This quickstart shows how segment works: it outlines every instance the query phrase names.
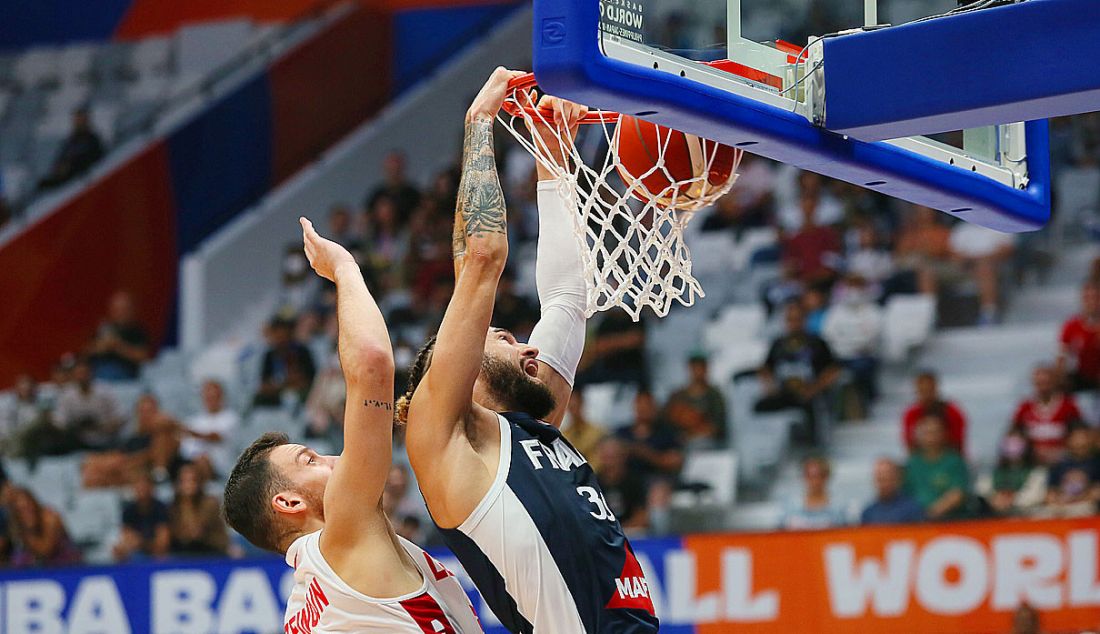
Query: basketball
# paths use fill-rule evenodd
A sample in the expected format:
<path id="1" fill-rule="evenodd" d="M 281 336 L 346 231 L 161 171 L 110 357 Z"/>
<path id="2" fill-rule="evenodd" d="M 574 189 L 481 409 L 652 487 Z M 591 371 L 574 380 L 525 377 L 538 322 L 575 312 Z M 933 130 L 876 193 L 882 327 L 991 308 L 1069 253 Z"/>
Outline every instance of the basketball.
<path id="1" fill-rule="evenodd" d="M 672 206 L 681 209 L 691 209 L 704 197 L 727 186 L 737 176 L 735 172 L 738 150 L 729 146 L 678 131 L 623 114 L 617 125 L 614 140 L 619 159 L 617 167 L 620 176 L 631 191 L 632 196 L 644 202 L 652 200 L 667 207 Z M 630 187 L 640 179 L 640 186 Z M 663 146 L 663 169 L 660 164 Z"/>

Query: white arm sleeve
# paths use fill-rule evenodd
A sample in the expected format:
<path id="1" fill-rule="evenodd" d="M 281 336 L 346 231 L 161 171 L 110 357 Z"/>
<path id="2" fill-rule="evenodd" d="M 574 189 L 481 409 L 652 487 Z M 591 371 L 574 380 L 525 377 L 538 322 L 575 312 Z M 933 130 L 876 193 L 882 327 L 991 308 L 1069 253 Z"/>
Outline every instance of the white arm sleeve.
<path id="1" fill-rule="evenodd" d="M 534 328 L 529 343 L 539 349 L 538 359 L 554 369 L 572 386 L 584 346 L 586 322 L 585 316 L 586 292 L 580 248 L 573 233 L 572 203 L 562 197 L 556 181 L 539 181 L 537 189 L 537 198 L 539 221 L 536 268 L 536 285 L 541 307 L 541 318 Z"/>

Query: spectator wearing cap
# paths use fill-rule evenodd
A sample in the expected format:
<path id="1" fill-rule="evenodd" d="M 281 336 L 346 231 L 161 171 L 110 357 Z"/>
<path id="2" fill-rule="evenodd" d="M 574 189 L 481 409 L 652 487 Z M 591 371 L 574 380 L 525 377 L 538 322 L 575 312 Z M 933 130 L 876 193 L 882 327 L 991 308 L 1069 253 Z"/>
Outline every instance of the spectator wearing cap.
<path id="1" fill-rule="evenodd" d="M 148 471 L 140 471 L 134 479 L 133 488 L 133 499 L 125 504 L 122 511 L 122 525 L 119 540 L 113 548 L 114 560 L 121 562 L 137 557 L 161 558 L 168 554 L 170 543 L 167 506 L 154 496 L 154 481 Z"/>
<path id="2" fill-rule="evenodd" d="M 902 430 L 905 446 L 912 452 L 916 446 L 916 428 L 919 422 L 928 415 L 935 415 L 946 424 L 948 444 L 962 455 L 965 455 L 966 417 L 963 411 L 957 404 L 941 397 L 938 388 L 938 377 L 934 372 L 925 370 L 919 373 L 914 380 L 914 384 L 917 401 L 907 408 L 902 417 Z"/>
<path id="3" fill-rule="evenodd" d="M 903 468 L 895 461 L 885 458 L 880 458 L 875 463 L 873 469 L 874 484 L 876 491 L 876 499 L 861 512 L 861 524 L 868 525 L 914 523 L 924 521 L 925 517 L 924 510 L 917 501 L 903 490 L 904 474 Z"/>
<path id="4" fill-rule="evenodd" d="M 1100 282 L 1090 281 L 1083 286 L 1081 293 L 1081 312 L 1067 320 L 1063 325 L 1060 338 L 1061 344 L 1061 352 L 1058 364 L 1059 369 L 1066 373 L 1071 392 L 1100 390 Z"/>
<path id="5" fill-rule="evenodd" d="M 308 394 L 317 370 L 312 355 L 307 347 L 294 339 L 295 320 L 285 317 L 277 317 L 270 322 L 268 330 L 268 347 L 263 356 L 261 375 L 261 385 L 254 399 L 254 404 L 258 406 L 280 406 L 286 396 L 298 403 L 304 402 Z"/>
<path id="6" fill-rule="evenodd" d="M 883 325 L 882 309 L 873 301 L 872 292 L 863 278 L 856 275 L 850 275 L 834 290 L 835 301 L 828 311 L 822 329 L 823 337 L 848 373 L 858 396 L 861 415 L 878 396 L 878 383 L 879 347 Z"/>
<path id="7" fill-rule="evenodd" d="M 1012 419 L 1012 425 L 1021 429 L 1034 449 L 1035 457 L 1038 462 L 1045 465 L 1050 465 L 1060 461 L 1065 452 L 1065 440 L 1070 425 L 1081 422 L 1082 416 L 1073 397 L 1062 392 L 1058 383 L 1057 371 L 1053 366 L 1043 365 L 1035 368 L 1032 374 L 1034 394 L 1020 403 Z"/>
<path id="8" fill-rule="evenodd" d="M 790 408 L 799 408 L 805 413 L 810 443 L 817 444 L 824 443 L 824 430 L 819 428 L 821 423 L 816 408 L 818 401 L 836 382 L 840 375 L 840 369 L 828 344 L 821 338 L 805 331 L 805 311 L 799 303 L 791 302 L 786 306 L 785 313 L 786 333 L 773 341 L 764 364 L 758 373 L 763 385 L 764 395 L 755 405 L 756 412 L 777 411 Z"/>
<path id="9" fill-rule="evenodd" d="M 816 530 L 846 525 L 845 513 L 842 508 L 832 503 L 828 489 L 828 483 L 831 473 L 829 462 L 820 456 L 811 456 L 802 461 L 802 475 L 804 486 L 804 494 L 800 499 L 788 501 L 783 511 L 779 524 L 780 528 L 788 530 Z"/>
<path id="10" fill-rule="evenodd" d="M 132 296 L 123 290 L 112 294 L 109 302 L 107 316 L 98 329 L 88 349 L 88 354 L 96 379 L 107 381 L 132 381 L 138 379 L 141 365 L 148 360 L 150 353 L 149 337 L 145 328 L 137 318 Z"/>
<path id="11" fill-rule="evenodd" d="M 927 517 L 932 520 L 955 519 L 967 516 L 970 483 L 968 468 L 961 455 L 949 444 L 946 424 L 938 414 L 927 414 L 916 424 L 916 445 L 907 462 L 905 474 L 905 491 L 921 505 Z"/>
<path id="12" fill-rule="evenodd" d="M 63 143 L 46 176 L 42 178 L 38 184 L 39 189 L 46 190 L 59 186 L 86 172 L 105 155 L 104 145 L 98 133 L 92 128 L 88 108 L 80 107 L 72 113 L 72 130 Z"/>
<path id="13" fill-rule="evenodd" d="M 1037 461 L 1034 445 L 1024 431 L 1018 427 L 1011 427 L 1000 442 L 997 464 L 992 472 L 979 478 L 975 486 L 975 491 L 986 503 L 994 513 L 1001 516 L 1028 515 L 1036 511 L 1045 501 L 1047 489 L 1047 469 Z"/>
<path id="14" fill-rule="evenodd" d="M 706 449 L 725 445 L 727 441 L 726 408 L 725 400 L 721 392 L 709 382 L 708 375 L 709 366 L 706 354 L 701 352 L 693 352 L 688 359 L 689 383 L 671 394 L 666 405 L 666 417 L 679 429 L 688 449 Z"/>

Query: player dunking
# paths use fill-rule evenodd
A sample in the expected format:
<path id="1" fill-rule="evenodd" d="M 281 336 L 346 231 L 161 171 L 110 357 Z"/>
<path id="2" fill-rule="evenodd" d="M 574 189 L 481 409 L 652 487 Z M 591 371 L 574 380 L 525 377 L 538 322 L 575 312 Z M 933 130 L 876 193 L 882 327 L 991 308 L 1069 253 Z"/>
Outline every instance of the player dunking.
<path id="1" fill-rule="evenodd" d="M 511 632 L 546 634 L 608 633 L 621 634 L 656 632 L 658 626 L 644 575 L 613 512 L 608 508 L 589 464 L 558 431 L 584 342 L 585 289 L 580 251 L 573 235 L 569 212 L 548 170 L 539 165 L 538 201 L 540 225 L 535 272 L 542 314 L 528 344 L 519 344 L 509 332 L 489 328 L 497 285 L 507 259 L 506 211 L 493 154 L 493 124 L 514 73 L 498 68 L 476 98 L 467 115 L 463 167 L 455 219 L 454 249 L 457 285 L 436 338 L 423 348 L 410 374 L 410 385 L 398 411 L 409 420 L 406 438 L 410 459 L 433 519 L 498 618 Z M 575 130 L 584 108 L 547 97 L 542 104 L 554 109 L 556 125 Z M 558 145 L 552 129 L 535 130 L 552 148 Z"/>
<path id="2" fill-rule="evenodd" d="M 295 569 L 295 582 L 286 610 L 284 631 L 288 634 L 314 634 L 344 632 L 469 634 L 482 631 L 467 597 L 454 575 L 416 546 L 396 535 L 381 506 L 382 491 L 391 466 L 394 362 L 386 325 L 362 278 L 358 264 L 343 247 L 318 235 L 308 220 L 302 218 L 306 255 L 317 273 L 337 285 L 339 361 L 348 387 L 344 427 L 344 452 L 340 457 L 319 455 L 308 447 L 289 443 L 285 434 L 265 433 L 241 455 L 226 484 L 224 506 L 228 523 L 256 546 L 285 554 L 287 563 Z"/>

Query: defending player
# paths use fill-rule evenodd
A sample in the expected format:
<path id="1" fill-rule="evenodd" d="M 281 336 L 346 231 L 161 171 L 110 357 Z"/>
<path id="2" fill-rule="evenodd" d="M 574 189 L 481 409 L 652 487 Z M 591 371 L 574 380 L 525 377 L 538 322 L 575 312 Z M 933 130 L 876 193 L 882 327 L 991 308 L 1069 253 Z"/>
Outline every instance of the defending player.
<path id="1" fill-rule="evenodd" d="M 476 98 L 467 115 L 463 172 L 455 221 L 456 287 L 436 339 L 425 346 L 411 372 L 409 390 L 397 409 L 409 419 L 406 438 L 411 462 L 434 521 L 498 618 L 512 632 L 551 634 L 657 632 L 657 624 L 646 580 L 614 514 L 608 508 L 589 464 L 558 431 L 584 341 L 585 286 L 579 248 L 573 238 L 570 214 L 553 181 L 538 184 L 540 225 L 536 272 L 542 315 L 529 344 L 519 344 L 509 332 L 489 328 L 498 281 L 507 260 L 506 212 L 493 154 L 493 123 L 514 73 L 498 68 Z M 548 98 L 542 104 L 554 108 L 556 124 L 574 130 L 584 108 Z M 535 130 L 556 148 L 553 130 Z M 552 178 L 540 165 L 540 181 Z"/>
<path id="2" fill-rule="evenodd" d="M 289 634 L 348 632 L 469 634 L 482 631 L 467 597 L 456 578 L 421 549 L 396 535 L 381 507 L 381 496 L 391 463 L 393 415 L 393 358 L 387 328 L 353 258 L 343 247 L 318 235 L 308 220 L 301 219 L 307 256 L 316 273 L 336 283 L 339 326 L 339 360 L 348 386 L 344 427 L 345 450 L 340 457 L 319 455 L 310 448 L 290 443 L 284 434 L 265 433 L 241 455 L 226 484 L 224 507 L 228 523 L 256 546 L 285 554 L 287 563 L 295 568 L 295 584 L 287 605 L 284 631 Z"/>

